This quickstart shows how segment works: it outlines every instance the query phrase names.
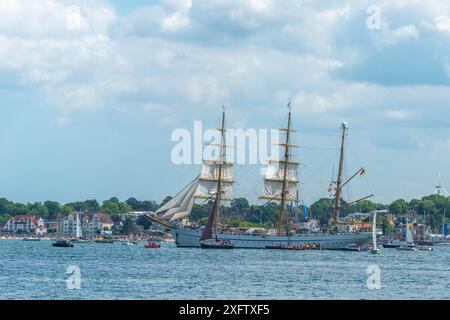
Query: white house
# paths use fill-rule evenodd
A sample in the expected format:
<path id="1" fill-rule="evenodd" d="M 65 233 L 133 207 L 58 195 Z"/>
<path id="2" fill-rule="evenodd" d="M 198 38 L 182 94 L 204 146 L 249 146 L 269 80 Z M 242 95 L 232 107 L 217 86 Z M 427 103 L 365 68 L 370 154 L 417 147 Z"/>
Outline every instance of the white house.
<path id="1" fill-rule="evenodd" d="M 80 213 L 80 225 L 83 236 L 93 236 L 100 235 L 109 234 L 113 226 L 113 223 L 109 215 L 104 213 Z M 64 217 L 59 220 L 59 226 L 58 233 L 69 236 L 76 236 L 77 213 L 72 213 Z"/>
<path id="2" fill-rule="evenodd" d="M 47 231 L 45 223 L 43 219 L 39 217 L 35 216 L 25 215 L 21 215 L 10 218 L 3 229 L 4 231 L 11 232 L 17 232 L 34 233 L 37 235 L 41 235 L 46 233 Z"/>

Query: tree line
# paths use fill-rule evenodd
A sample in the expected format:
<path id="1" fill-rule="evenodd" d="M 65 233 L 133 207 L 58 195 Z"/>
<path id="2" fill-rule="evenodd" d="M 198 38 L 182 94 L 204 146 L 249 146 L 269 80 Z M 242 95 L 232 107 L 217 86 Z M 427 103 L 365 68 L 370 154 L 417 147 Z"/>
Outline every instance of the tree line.
<path id="1" fill-rule="evenodd" d="M 35 215 L 50 221 L 55 220 L 59 213 L 63 215 L 73 212 L 103 212 L 108 214 L 117 222 L 121 213 L 127 213 L 133 211 L 155 211 L 172 198 L 168 197 L 161 203 L 147 200 L 141 201 L 134 198 L 130 198 L 122 202 L 117 197 L 113 197 L 100 203 L 96 200 L 79 201 L 63 204 L 53 201 L 49 201 L 23 204 L 10 201 L 4 198 L 0 198 L 0 223 L 5 223 L 10 217 L 20 215 Z M 429 224 L 435 229 L 440 229 L 445 213 L 450 213 L 450 197 L 435 194 L 418 199 L 414 199 L 409 202 L 403 199 L 398 199 L 387 205 L 365 200 L 351 205 L 342 200 L 343 206 L 341 210 L 343 216 L 355 212 L 366 213 L 375 210 L 387 209 L 395 216 L 401 215 L 413 210 L 418 214 L 426 217 Z M 221 214 L 221 222 L 232 226 L 251 227 L 263 226 L 270 227 L 279 219 L 280 207 L 275 203 L 267 203 L 263 205 L 250 204 L 246 198 L 239 198 L 224 207 Z M 311 205 L 307 210 L 309 216 L 319 220 L 321 224 L 327 224 L 332 215 L 333 199 L 323 198 Z M 213 204 L 211 201 L 194 205 L 190 220 L 197 221 L 201 224 L 205 223 Z M 302 205 L 289 208 L 289 218 L 294 221 L 304 221 L 304 209 Z M 380 221 L 385 222 L 386 217 L 380 217 Z"/>
<path id="2" fill-rule="evenodd" d="M 101 204 L 96 200 L 91 200 L 79 201 L 62 204 L 56 201 L 50 201 L 31 203 L 19 203 L 10 201 L 5 198 L 0 198 L 0 223 L 6 223 L 11 217 L 21 215 L 33 215 L 38 216 L 50 221 L 55 220 L 58 215 L 66 215 L 72 212 L 101 212 L 106 213 L 113 217 L 117 216 L 122 213 L 126 213 L 134 211 L 155 211 L 160 205 L 153 201 L 139 201 L 133 197 L 123 202 L 116 197 L 112 197 Z"/>

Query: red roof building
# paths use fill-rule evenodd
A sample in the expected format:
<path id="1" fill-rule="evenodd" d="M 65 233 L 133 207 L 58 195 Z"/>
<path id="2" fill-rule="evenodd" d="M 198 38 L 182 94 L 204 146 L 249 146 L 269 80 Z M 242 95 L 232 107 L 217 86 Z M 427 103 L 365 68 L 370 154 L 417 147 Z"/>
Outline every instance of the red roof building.
<path id="1" fill-rule="evenodd" d="M 39 235 L 45 234 L 47 231 L 45 223 L 43 219 L 39 217 L 35 216 L 27 215 L 19 215 L 17 216 L 11 217 L 4 227 L 3 230 L 7 232 L 17 232 L 34 233 Z"/>

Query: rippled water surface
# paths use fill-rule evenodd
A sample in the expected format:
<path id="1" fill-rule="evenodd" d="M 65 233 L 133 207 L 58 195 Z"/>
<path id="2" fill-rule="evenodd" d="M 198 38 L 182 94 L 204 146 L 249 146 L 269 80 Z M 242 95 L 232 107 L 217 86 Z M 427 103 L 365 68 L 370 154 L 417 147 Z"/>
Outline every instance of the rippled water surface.
<path id="1" fill-rule="evenodd" d="M 172 244 L 164 243 L 162 249 L 145 249 L 142 244 L 130 247 L 119 244 L 75 244 L 75 248 L 54 248 L 49 241 L 32 242 L 4 240 L 0 242 L 0 299 L 359 299 L 450 299 L 450 246 L 435 247 L 433 252 L 401 252 L 387 248 L 381 255 L 372 255 L 367 252 L 301 251 L 252 250 L 223 250 L 181 249 Z M 70 265 L 79 266 L 81 273 L 81 289 L 68 290 L 66 280 L 66 271 Z M 381 271 L 381 289 L 369 290 L 367 284 L 367 267 L 377 265 Z"/>

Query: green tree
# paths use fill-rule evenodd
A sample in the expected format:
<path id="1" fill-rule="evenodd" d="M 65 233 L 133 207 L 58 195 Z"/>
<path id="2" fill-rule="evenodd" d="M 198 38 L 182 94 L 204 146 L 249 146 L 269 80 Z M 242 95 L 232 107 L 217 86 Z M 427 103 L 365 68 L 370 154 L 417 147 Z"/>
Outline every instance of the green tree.
<path id="1" fill-rule="evenodd" d="M 105 200 L 100 210 L 110 215 L 116 215 L 122 213 L 128 213 L 132 211 L 132 207 L 128 204 L 126 203 L 120 202 L 118 198 L 114 197 L 113 197 L 108 200 Z"/>
<path id="2" fill-rule="evenodd" d="M 128 204 L 126 203 L 122 203 L 122 202 L 118 204 L 119 209 L 119 213 L 129 213 L 133 211 L 132 207 Z"/>
<path id="3" fill-rule="evenodd" d="M 4 214 L 9 213 L 9 210 L 12 204 L 10 201 L 5 198 L 0 198 L 0 215 Z"/>
<path id="4" fill-rule="evenodd" d="M 202 219 L 203 218 L 207 218 L 212 207 L 211 205 L 207 204 L 204 205 L 194 204 L 191 213 L 191 217 L 194 221 L 198 221 Z"/>
<path id="5" fill-rule="evenodd" d="M 82 212 L 86 211 L 84 202 L 80 201 L 75 201 L 77 202 L 74 202 L 66 204 L 66 206 L 73 208 L 73 211 Z"/>
<path id="6" fill-rule="evenodd" d="M 152 223 L 147 217 L 143 216 L 139 216 L 137 220 L 136 224 L 144 227 L 145 230 L 149 230 L 151 228 L 152 224 Z"/>
<path id="7" fill-rule="evenodd" d="M 73 209 L 72 207 L 68 205 L 64 205 L 60 207 L 60 213 L 64 215 L 67 215 L 74 211 L 74 207 Z"/>
<path id="8" fill-rule="evenodd" d="M 408 204 L 405 200 L 401 199 L 397 200 L 396 200 L 389 206 L 389 210 L 392 214 L 397 215 L 404 214 L 409 208 Z"/>
<path id="9" fill-rule="evenodd" d="M 100 210 L 100 206 L 97 200 L 93 199 L 94 200 L 88 200 L 84 201 L 83 206 L 83 210 L 89 212 L 97 212 Z"/>
<path id="10" fill-rule="evenodd" d="M 244 198 L 236 198 L 231 204 L 231 208 L 234 209 L 239 210 L 237 211 L 243 210 L 251 208 L 250 207 L 248 200 Z"/>
<path id="11" fill-rule="evenodd" d="M 120 213 L 120 209 L 118 204 L 116 203 L 110 202 L 106 202 L 108 203 L 104 203 L 101 210 L 106 213 L 112 216 L 114 215 L 118 215 Z"/>
<path id="12" fill-rule="evenodd" d="M 141 202 L 136 199 L 132 197 L 124 201 L 135 211 L 140 211 L 141 203 Z"/>
<path id="13" fill-rule="evenodd" d="M 11 217 L 9 214 L 1 214 L 0 217 L 0 223 L 5 224 L 8 222 Z"/>
<path id="14" fill-rule="evenodd" d="M 48 218 L 52 219 L 52 218 L 56 217 L 57 214 L 61 212 L 61 206 L 58 202 L 52 201 L 47 201 L 43 203 L 45 204 L 43 205 L 47 208 L 48 214 Z"/>
<path id="15" fill-rule="evenodd" d="M 311 211 L 314 216 L 315 217 L 319 220 L 321 224 L 327 224 L 332 215 L 333 201 L 333 199 L 326 198 L 322 198 L 316 202 L 311 206 Z"/>
<path id="16" fill-rule="evenodd" d="M 124 222 L 122 229 L 122 233 L 128 235 L 137 233 L 137 227 L 136 225 L 131 218 L 128 217 Z"/>
<path id="17" fill-rule="evenodd" d="M 28 214 L 37 216 L 41 217 L 45 217 L 49 215 L 49 212 L 46 206 L 39 202 L 29 205 L 29 208 L 30 210 Z"/>
<path id="18" fill-rule="evenodd" d="M 434 202 L 431 200 L 422 200 L 419 204 L 418 210 L 419 209 L 418 213 L 421 214 L 429 214 L 434 215 L 438 213 L 439 211 L 436 207 Z"/>

